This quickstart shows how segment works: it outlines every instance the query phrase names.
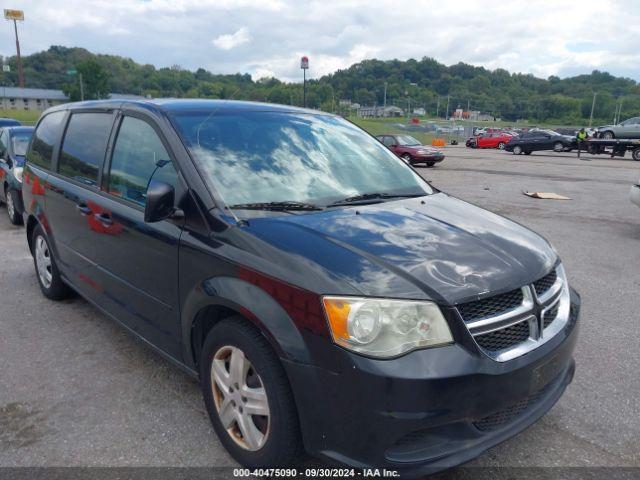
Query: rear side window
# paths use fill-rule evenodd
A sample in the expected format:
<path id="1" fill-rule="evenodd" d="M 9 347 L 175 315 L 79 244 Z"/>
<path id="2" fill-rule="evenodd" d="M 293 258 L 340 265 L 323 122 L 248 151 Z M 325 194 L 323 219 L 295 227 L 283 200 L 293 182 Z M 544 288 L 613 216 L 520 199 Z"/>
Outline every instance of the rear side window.
<path id="1" fill-rule="evenodd" d="M 69 122 L 63 143 L 59 161 L 59 173 L 87 185 L 96 186 L 98 181 L 98 173 L 102 166 L 114 116 L 110 113 L 73 113 Z"/>
<path id="2" fill-rule="evenodd" d="M 152 176 L 156 180 L 166 182 L 177 188 L 177 175 L 167 151 L 153 128 L 145 121 L 132 117 L 124 117 L 120 127 L 114 148 L 111 163 L 108 189 L 109 193 L 142 206 L 146 203 L 146 192 L 148 184 Z"/>
<path id="3" fill-rule="evenodd" d="M 59 138 L 63 127 L 63 123 L 66 113 L 64 110 L 47 114 L 40 122 L 33 136 L 33 140 L 30 148 L 27 154 L 27 162 L 46 169 L 50 169 L 51 165 L 53 150 L 55 144 Z"/>

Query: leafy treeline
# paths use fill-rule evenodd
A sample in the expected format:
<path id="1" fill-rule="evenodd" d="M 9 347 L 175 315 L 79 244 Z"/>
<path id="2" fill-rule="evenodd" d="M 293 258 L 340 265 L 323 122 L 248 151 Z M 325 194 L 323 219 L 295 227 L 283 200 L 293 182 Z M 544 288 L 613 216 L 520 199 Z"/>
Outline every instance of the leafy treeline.
<path id="1" fill-rule="evenodd" d="M 405 108 L 424 107 L 430 115 L 443 117 L 456 108 L 479 110 L 510 121 L 524 120 L 579 124 L 589 119 L 594 92 L 596 96 L 594 123 L 611 122 L 621 101 L 622 107 L 621 119 L 640 114 L 640 84 L 634 80 L 616 77 L 600 71 L 563 79 L 553 76 L 545 79 L 523 74 L 512 74 L 502 69 L 492 71 L 462 63 L 446 66 L 429 57 L 421 60 L 391 61 L 367 60 L 308 83 L 307 106 L 335 112 L 344 112 L 339 100 L 349 100 L 364 105 L 383 104 L 386 83 L 387 105 L 393 104 Z M 137 64 L 133 60 L 113 55 L 96 55 L 84 49 L 53 46 L 48 50 L 23 58 L 27 87 L 64 89 L 74 99 L 79 97 L 77 77 L 68 75 L 66 71 L 75 69 L 83 74 L 89 84 L 85 93 L 87 98 L 103 96 L 104 91 L 161 97 L 192 97 L 254 100 L 297 105 L 303 104 L 301 83 L 286 83 L 274 78 L 252 80 L 249 74 L 217 75 L 201 68 L 194 72 L 176 66 L 165 68 Z M 7 59 L 12 68 L 3 78 L 5 84 L 17 84 L 15 56 Z M 100 87 L 91 88 L 94 80 Z"/>

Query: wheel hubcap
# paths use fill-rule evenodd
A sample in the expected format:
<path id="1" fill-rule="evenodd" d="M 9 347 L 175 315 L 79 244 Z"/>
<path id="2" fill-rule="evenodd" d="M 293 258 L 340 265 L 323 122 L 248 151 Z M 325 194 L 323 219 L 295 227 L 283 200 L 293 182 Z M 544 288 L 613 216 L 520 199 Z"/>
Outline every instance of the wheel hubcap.
<path id="1" fill-rule="evenodd" d="M 12 220 L 14 219 L 15 211 L 13 200 L 13 198 L 10 192 L 7 192 L 6 199 L 7 197 L 7 211 L 9 216 Z"/>
<path id="2" fill-rule="evenodd" d="M 267 396 L 261 379 L 242 350 L 233 346 L 223 346 L 215 354 L 212 362 L 211 373 L 211 381 L 215 405 L 220 421 L 236 444 L 245 450 L 256 451 L 263 447 L 268 437 L 270 424 L 270 413 Z"/>
<path id="3" fill-rule="evenodd" d="M 35 251 L 36 265 L 39 278 L 45 288 L 49 288 L 51 286 L 52 278 L 52 267 L 51 258 L 48 246 L 46 242 L 42 236 L 38 236 L 36 240 Z"/>

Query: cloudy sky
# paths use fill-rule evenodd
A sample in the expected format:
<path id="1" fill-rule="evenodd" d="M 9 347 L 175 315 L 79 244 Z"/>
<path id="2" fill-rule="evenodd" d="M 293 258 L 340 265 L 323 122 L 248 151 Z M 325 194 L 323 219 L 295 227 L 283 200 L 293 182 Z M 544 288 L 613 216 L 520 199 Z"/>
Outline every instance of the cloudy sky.
<path id="1" fill-rule="evenodd" d="M 349 0 L 6 0 L 4 7 L 24 9 L 27 20 L 19 25 L 23 54 L 45 50 L 51 45 L 80 46 L 97 53 L 117 54 L 160 67 L 177 64 L 189 69 L 203 67 L 218 73 L 248 72 L 255 78 L 272 75 L 285 80 L 299 80 L 299 57 L 304 54 L 310 57 L 310 76 L 318 77 L 367 58 L 398 59 L 433 57 L 447 65 L 461 61 L 493 69 L 498 67 L 543 77 L 551 75 L 569 76 L 599 69 L 640 80 L 640 0 L 574 0 L 570 1 L 508 0 L 497 1 Z M 15 54 L 12 24 L 6 22 L 0 32 L 0 54 Z"/>

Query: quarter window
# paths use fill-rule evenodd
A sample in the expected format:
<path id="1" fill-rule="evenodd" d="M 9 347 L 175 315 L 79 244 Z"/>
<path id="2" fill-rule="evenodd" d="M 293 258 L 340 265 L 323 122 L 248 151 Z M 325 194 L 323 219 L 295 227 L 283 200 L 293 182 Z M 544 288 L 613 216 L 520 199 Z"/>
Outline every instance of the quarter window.
<path id="1" fill-rule="evenodd" d="M 143 206 L 146 202 L 146 192 L 149 182 L 153 176 L 154 180 L 162 181 L 177 187 L 177 175 L 168 153 L 154 129 L 145 121 L 132 117 L 124 117 L 119 130 L 112 157 L 109 177 L 108 192 L 119 197 Z"/>
<path id="2" fill-rule="evenodd" d="M 63 127 L 63 123 L 66 113 L 64 110 L 47 114 L 40 122 L 34 134 L 32 143 L 27 155 L 27 162 L 50 170 L 53 151 L 54 146 L 59 138 Z"/>
<path id="3" fill-rule="evenodd" d="M 59 173 L 87 185 L 96 186 L 98 179 L 98 173 L 102 166 L 113 121 L 112 113 L 74 113 L 69 122 L 63 143 L 59 164 Z"/>

